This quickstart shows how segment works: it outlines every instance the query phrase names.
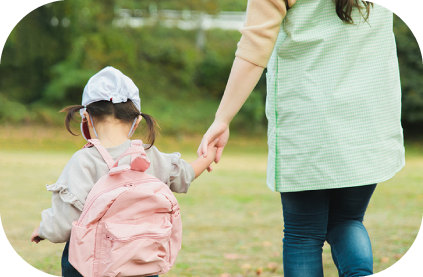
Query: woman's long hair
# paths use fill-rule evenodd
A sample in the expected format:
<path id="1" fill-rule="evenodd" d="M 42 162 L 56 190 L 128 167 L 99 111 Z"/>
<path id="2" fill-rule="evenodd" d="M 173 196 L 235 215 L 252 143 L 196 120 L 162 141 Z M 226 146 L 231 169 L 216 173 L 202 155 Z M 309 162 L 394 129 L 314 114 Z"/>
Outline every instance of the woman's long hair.
<path id="1" fill-rule="evenodd" d="M 336 12 L 339 18 L 343 21 L 350 24 L 354 24 L 354 22 L 351 16 L 351 15 L 353 8 L 357 8 L 362 16 L 367 21 L 370 11 L 370 6 L 374 7 L 372 3 L 368 1 L 354 0 L 334 0 L 336 7 Z M 365 13 L 363 13 L 363 10 L 365 10 Z"/>

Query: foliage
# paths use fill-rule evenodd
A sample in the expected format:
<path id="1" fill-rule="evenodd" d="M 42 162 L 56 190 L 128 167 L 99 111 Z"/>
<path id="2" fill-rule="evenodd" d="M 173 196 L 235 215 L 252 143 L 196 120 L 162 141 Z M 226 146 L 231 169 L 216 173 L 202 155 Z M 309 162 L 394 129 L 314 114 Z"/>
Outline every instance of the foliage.
<path id="1" fill-rule="evenodd" d="M 213 14 L 222 11 L 245 11 L 247 1 L 205 0 L 185 0 L 177 1 L 163 0 L 137 1 L 109 0 L 105 1 L 83 0 L 72 0 L 48 4 L 33 11 L 16 26 L 6 43 L 0 67 L 0 92 L 2 103 L 0 114 L 0 122 L 37 122 L 52 123 L 59 122 L 63 119 L 54 112 L 66 105 L 79 103 L 85 84 L 92 75 L 106 66 L 114 66 L 133 79 L 140 90 L 143 108 L 161 121 L 164 133 L 201 133 L 211 122 L 226 85 L 240 33 L 236 31 L 210 30 L 204 33 L 207 42 L 202 50 L 196 47 L 197 30 L 186 31 L 175 28 L 166 28 L 159 23 L 153 26 L 138 28 L 118 28 L 113 23 L 117 9 L 122 8 L 152 12 L 156 9 L 198 10 Z M 408 123 L 418 124 L 423 122 L 423 95 L 422 60 L 416 40 L 410 30 L 398 17 L 394 19 L 394 29 L 397 43 L 403 93 L 403 109 L 402 118 L 405 129 L 409 129 Z M 264 74 L 255 90 L 233 122 L 231 127 L 235 131 L 263 133 L 266 126 L 264 107 L 266 92 Z"/>
<path id="2" fill-rule="evenodd" d="M 46 83 L 51 79 L 50 67 L 57 62 L 65 58 L 66 48 L 66 39 L 57 28 L 53 28 L 49 23 L 53 15 L 50 9 L 42 7 L 27 15 L 15 28 L 9 37 L 4 48 L 0 70 L 0 92 L 5 96 L 12 100 L 20 102 L 23 104 L 29 104 L 39 99 L 41 96 Z"/>
<path id="3" fill-rule="evenodd" d="M 408 123 L 423 123 L 423 66 L 421 53 L 417 42 L 411 31 L 403 21 L 399 18 L 395 16 L 394 27 L 394 32 L 395 32 L 400 70 L 402 93 L 402 120 Z"/>
<path id="4" fill-rule="evenodd" d="M 246 131 L 250 134 L 260 133 L 262 134 L 266 133 L 267 125 L 265 121 L 265 103 L 264 98 L 261 92 L 257 90 L 254 90 L 243 106 L 238 114 L 234 119 L 231 124 L 232 128 L 239 131 L 246 132 Z"/>
<path id="5" fill-rule="evenodd" d="M 27 110 L 26 106 L 21 103 L 11 100 L 7 99 L 7 98 L 0 94 L 0 122 L 3 123 L 13 123 L 20 122 L 24 120 L 28 117 L 29 113 L 28 108 Z"/>
<path id="6" fill-rule="evenodd" d="M 210 14 L 215 14 L 221 11 L 245 11 L 247 6 L 247 0 L 230 0 L 232 1 L 224 0 L 182 0 L 178 1 L 170 0 L 158 0 L 142 1 L 138 1 L 116 0 L 117 6 L 121 8 L 132 9 L 136 9 L 149 10 L 153 5 L 160 9 L 187 10 L 199 10 L 204 11 Z"/>
<path id="7" fill-rule="evenodd" d="M 199 63 L 197 73 L 197 78 L 196 80 L 198 85 L 202 90 L 207 92 L 217 98 L 221 97 L 225 88 L 228 77 L 230 72 L 236 49 L 236 44 L 240 37 L 239 32 L 231 32 L 220 30 L 216 30 L 212 32 L 208 32 L 207 37 L 208 42 L 205 46 L 204 53 L 204 57 L 201 63 Z"/>

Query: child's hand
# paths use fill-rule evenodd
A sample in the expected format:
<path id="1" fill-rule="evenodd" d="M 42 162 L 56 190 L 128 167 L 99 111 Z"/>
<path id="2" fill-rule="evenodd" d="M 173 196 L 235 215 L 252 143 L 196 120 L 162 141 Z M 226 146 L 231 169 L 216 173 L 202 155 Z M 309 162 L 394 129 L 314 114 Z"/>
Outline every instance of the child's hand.
<path id="1" fill-rule="evenodd" d="M 207 169 L 208 172 L 211 172 L 213 170 L 211 164 L 215 159 L 217 151 L 216 142 L 217 144 L 218 140 L 215 140 L 207 146 L 207 150 L 208 156 L 207 154 L 207 159 L 211 160 L 210 164 Z"/>
<path id="2" fill-rule="evenodd" d="M 194 162 L 190 163 L 194 170 L 195 174 L 195 178 L 202 174 L 201 173 L 207 169 L 210 172 L 212 170 L 210 166 L 211 164 L 214 160 L 216 156 L 216 152 L 217 150 L 216 143 L 220 140 L 216 139 L 214 141 L 210 143 L 207 147 L 207 149 L 209 153 L 207 157 L 201 156 L 196 160 Z"/>
<path id="3" fill-rule="evenodd" d="M 31 242 L 36 242 L 38 244 L 41 240 L 45 240 L 43 238 L 39 237 L 39 227 L 37 227 L 33 232 L 31 236 Z"/>

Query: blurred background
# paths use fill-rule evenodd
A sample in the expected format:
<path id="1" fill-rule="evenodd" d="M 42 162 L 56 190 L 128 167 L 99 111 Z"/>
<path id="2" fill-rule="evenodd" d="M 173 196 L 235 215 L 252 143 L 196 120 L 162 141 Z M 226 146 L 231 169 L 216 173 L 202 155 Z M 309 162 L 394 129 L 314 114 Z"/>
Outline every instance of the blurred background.
<path id="1" fill-rule="evenodd" d="M 80 104 L 83 88 L 91 76 L 108 65 L 116 67 L 133 80 L 140 89 L 143 111 L 158 118 L 165 134 L 202 134 L 211 122 L 225 87 L 240 36 L 238 30 L 243 24 L 247 0 L 207 0 L 159 1 L 107 0 L 103 1 L 73 0 L 48 4 L 35 10 L 24 18 L 15 28 L 6 42 L 0 66 L 0 124 L 26 124 L 62 125 L 63 117 L 56 112 L 66 105 Z M 420 52 L 413 34 L 399 18 L 395 17 L 394 28 L 398 49 L 403 97 L 402 121 L 406 135 L 410 137 L 420 132 L 423 128 L 417 128 L 423 121 L 423 66 Z M 264 110 L 265 94 L 265 81 L 264 76 L 232 125 L 232 131 L 258 135 L 265 134 L 266 122 Z"/>

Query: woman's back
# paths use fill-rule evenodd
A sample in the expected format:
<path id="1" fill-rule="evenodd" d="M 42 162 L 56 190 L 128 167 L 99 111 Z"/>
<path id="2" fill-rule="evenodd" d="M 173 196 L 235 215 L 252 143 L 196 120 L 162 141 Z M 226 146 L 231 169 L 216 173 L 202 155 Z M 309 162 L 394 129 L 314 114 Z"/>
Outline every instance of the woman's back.
<path id="1" fill-rule="evenodd" d="M 360 80 L 366 79 L 363 75 L 369 68 L 373 69 L 389 63 L 389 70 L 395 73 L 398 80 L 398 72 L 395 40 L 393 32 L 393 19 L 392 12 L 378 5 L 374 5 L 370 10 L 369 18 L 365 21 L 358 9 L 353 9 L 352 14 L 355 24 L 347 24 L 340 20 L 335 11 L 335 5 L 332 1 L 324 0 L 299 0 L 287 13 L 283 21 L 273 55 L 267 67 L 270 75 L 275 74 L 276 64 L 275 54 L 279 60 L 279 67 L 290 69 L 289 66 L 295 66 L 296 71 L 289 72 L 293 78 L 297 77 L 299 72 L 321 71 L 331 73 L 332 76 L 320 76 L 332 81 L 334 76 L 342 74 L 347 75 L 361 73 Z"/>
<path id="2" fill-rule="evenodd" d="M 400 123 L 401 105 L 401 93 L 395 41 L 392 29 L 392 12 L 374 4 L 366 23 L 358 9 L 353 9 L 352 16 L 355 24 L 347 24 L 340 20 L 335 11 L 335 3 L 327 0 L 299 0 L 287 13 L 282 24 L 276 45 L 268 66 L 268 96 L 266 110 L 269 122 L 269 167 L 268 186 L 279 191 L 294 191 L 355 186 L 385 181 L 393 176 L 404 165 L 404 153 L 402 131 Z"/>

